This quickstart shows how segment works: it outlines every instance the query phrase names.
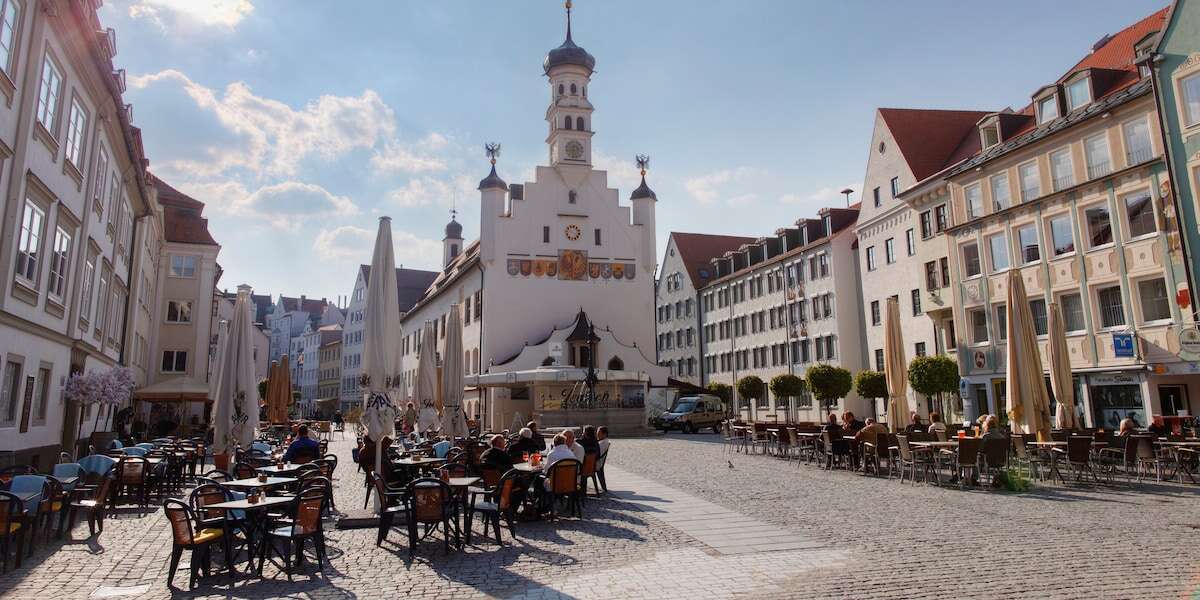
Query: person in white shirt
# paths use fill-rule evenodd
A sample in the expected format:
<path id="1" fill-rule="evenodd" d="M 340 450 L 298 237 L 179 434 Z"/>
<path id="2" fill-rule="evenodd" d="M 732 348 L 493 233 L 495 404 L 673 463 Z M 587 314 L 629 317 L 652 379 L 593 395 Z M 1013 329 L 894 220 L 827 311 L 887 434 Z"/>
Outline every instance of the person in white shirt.
<path id="1" fill-rule="evenodd" d="M 567 447 L 571 450 L 574 455 L 574 457 L 582 463 L 585 456 L 585 451 L 583 447 L 576 442 L 574 431 L 571 429 L 566 429 L 563 433 Z"/>
<path id="2" fill-rule="evenodd" d="M 600 450 L 600 455 L 602 456 L 606 454 L 609 448 L 610 444 L 607 427 L 605 426 L 601 426 L 597 428 L 598 443 Z"/>
<path id="3" fill-rule="evenodd" d="M 576 455 L 567 444 L 566 438 L 563 434 L 559 434 L 553 437 L 553 444 L 552 448 L 545 458 L 543 472 L 548 473 L 553 465 L 558 461 L 564 459 L 577 459 Z"/>

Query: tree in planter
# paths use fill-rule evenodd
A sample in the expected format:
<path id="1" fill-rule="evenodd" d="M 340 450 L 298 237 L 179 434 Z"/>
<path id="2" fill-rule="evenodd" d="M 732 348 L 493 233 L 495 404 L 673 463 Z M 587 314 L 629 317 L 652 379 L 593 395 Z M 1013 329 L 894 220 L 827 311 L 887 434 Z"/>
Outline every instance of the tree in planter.
<path id="1" fill-rule="evenodd" d="M 943 355 L 923 356 L 914 358 L 908 368 L 908 381 L 915 392 L 928 396 L 937 396 L 939 407 L 943 407 L 943 395 L 956 392 L 958 388 L 959 377 L 958 364 L 952 359 Z"/>
<path id="2" fill-rule="evenodd" d="M 713 394 L 719 398 L 726 414 L 730 414 L 729 406 L 732 389 L 728 384 L 713 381 L 709 383 L 706 387 L 709 393 Z"/>
<path id="3" fill-rule="evenodd" d="M 739 401 L 747 401 L 756 400 L 763 398 L 765 384 L 762 379 L 754 375 L 750 375 L 742 378 L 736 382 Z"/>
<path id="4" fill-rule="evenodd" d="M 798 397 L 803 393 L 805 384 L 803 379 L 793 374 L 782 374 L 774 377 L 770 380 L 769 385 L 770 390 L 775 396 L 777 400 L 781 398 L 794 398 Z"/>
<path id="5" fill-rule="evenodd" d="M 815 398 L 821 402 L 822 409 L 826 412 L 831 403 L 845 396 L 852 390 L 853 380 L 851 373 L 846 369 L 827 364 L 818 364 L 809 368 L 806 373 L 806 381 Z"/>
<path id="6" fill-rule="evenodd" d="M 855 390 L 858 395 L 864 398 L 872 399 L 872 406 L 874 409 L 874 400 L 888 397 L 885 375 L 881 372 L 877 371 L 866 370 L 858 373 L 855 378 Z"/>

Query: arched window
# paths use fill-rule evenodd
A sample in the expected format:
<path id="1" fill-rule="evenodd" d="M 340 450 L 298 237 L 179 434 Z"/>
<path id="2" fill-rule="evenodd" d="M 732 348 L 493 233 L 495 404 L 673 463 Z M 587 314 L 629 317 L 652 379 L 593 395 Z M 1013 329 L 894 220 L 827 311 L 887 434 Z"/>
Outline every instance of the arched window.
<path id="1" fill-rule="evenodd" d="M 582 117 L 576 117 L 576 129 L 582 131 L 586 131 L 584 120 Z"/>
<path id="2" fill-rule="evenodd" d="M 613 356 L 609 361 L 607 366 L 608 370 L 618 370 L 616 371 L 624 370 L 624 365 L 622 360 L 618 356 Z"/>
<path id="3" fill-rule="evenodd" d="M 577 88 L 575 83 L 570 84 L 570 91 L 571 95 L 576 95 L 577 93 Z"/>
<path id="4" fill-rule="evenodd" d="M 456 258 L 459 254 L 459 248 L 457 244 L 451 244 L 450 249 L 450 258 Z"/>
<path id="5" fill-rule="evenodd" d="M 564 129 L 569 130 L 573 129 L 572 128 L 572 119 L 569 115 L 564 118 Z"/>
<path id="6" fill-rule="evenodd" d="M 564 94 L 564 85 L 560 83 L 558 86 L 558 93 L 560 96 Z"/>

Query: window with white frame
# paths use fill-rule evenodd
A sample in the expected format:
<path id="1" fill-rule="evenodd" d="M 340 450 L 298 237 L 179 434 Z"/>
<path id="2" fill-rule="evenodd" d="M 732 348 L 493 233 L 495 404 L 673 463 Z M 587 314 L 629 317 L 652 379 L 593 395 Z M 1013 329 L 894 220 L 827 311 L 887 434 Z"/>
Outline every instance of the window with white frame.
<path id="1" fill-rule="evenodd" d="M 994 309 L 997 338 L 998 341 L 1003 341 L 1007 340 L 1007 308 L 1005 303 L 995 304 Z"/>
<path id="2" fill-rule="evenodd" d="M 829 273 L 829 259 L 827 253 L 820 253 L 818 256 L 819 269 L 821 277 L 827 277 Z"/>
<path id="3" fill-rule="evenodd" d="M 36 287 L 38 265 L 41 255 L 41 245 L 45 220 L 45 212 L 31 200 L 26 199 L 22 216 L 18 240 L 18 250 L 16 268 L 17 278 L 32 287 Z"/>
<path id="4" fill-rule="evenodd" d="M 1009 207 L 1011 202 L 1010 193 L 1009 182 L 1007 173 L 1003 173 L 993 176 L 990 180 L 990 186 L 993 204 L 993 210 L 998 211 L 1003 210 Z"/>
<path id="5" fill-rule="evenodd" d="M 1124 326 L 1126 323 L 1120 285 L 1114 285 L 1097 289 L 1097 308 L 1100 320 L 1100 326 L 1105 329 Z"/>
<path id="6" fill-rule="evenodd" d="M 894 238 L 889 238 L 885 240 L 885 259 L 887 264 L 891 264 L 895 262 Z"/>
<path id="7" fill-rule="evenodd" d="M 54 243 L 50 260 L 50 267 L 48 291 L 50 295 L 61 302 L 66 296 L 67 281 L 72 234 L 62 227 L 56 227 Z"/>
<path id="8" fill-rule="evenodd" d="M 982 271 L 981 270 L 980 258 L 978 246 L 974 241 L 963 245 L 961 250 L 963 262 L 964 276 L 968 278 L 980 275 Z"/>
<path id="9" fill-rule="evenodd" d="M 1073 233 L 1069 214 L 1066 214 L 1048 219 L 1048 221 L 1054 257 L 1062 256 L 1074 252 L 1075 248 Z"/>
<path id="10" fill-rule="evenodd" d="M 167 304 L 166 322 L 174 324 L 187 324 L 191 323 L 192 301 L 176 300 L 169 300 Z"/>
<path id="11" fill-rule="evenodd" d="M 1047 335 L 1048 331 L 1047 310 L 1046 303 L 1043 298 L 1036 298 L 1029 301 L 1035 335 L 1040 336 Z"/>
<path id="12" fill-rule="evenodd" d="M 1038 237 L 1036 225 L 1031 224 L 1017 228 L 1016 233 L 1017 246 L 1020 258 L 1020 263 L 1024 265 L 1034 263 L 1040 260 L 1040 246 L 1038 242 Z"/>
<path id="13" fill-rule="evenodd" d="M 971 309 L 967 311 L 969 321 L 971 325 L 972 337 L 972 343 L 979 344 L 988 342 L 989 338 L 987 326 L 987 316 L 985 311 L 981 308 Z"/>
<path id="14" fill-rule="evenodd" d="M 1179 82 L 1179 88 L 1182 99 L 1184 122 L 1185 126 L 1190 127 L 1200 123 L 1200 73 L 1196 73 L 1183 78 Z"/>
<path id="15" fill-rule="evenodd" d="M 61 71 L 48 53 L 44 58 L 41 75 L 37 109 L 37 119 L 49 132 L 54 132 L 55 128 L 62 81 Z"/>
<path id="16" fill-rule="evenodd" d="M 96 293 L 95 331 L 99 337 L 105 329 L 107 315 L 108 287 L 108 277 L 107 268 L 102 267 Z"/>
<path id="17" fill-rule="evenodd" d="M 1143 322 L 1166 321 L 1172 318 L 1165 278 L 1158 278 L 1140 281 L 1138 285 L 1139 302 Z"/>
<path id="18" fill-rule="evenodd" d="M 1075 293 L 1063 294 L 1060 298 L 1060 309 L 1062 314 L 1065 333 L 1086 331 L 1086 322 L 1081 293 Z"/>
<path id="19" fill-rule="evenodd" d="M 1135 120 L 1125 123 L 1122 128 L 1124 137 L 1126 153 L 1126 165 L 1134 165 L 1149 161 L 1152 157 L 1151 141 L 1148 121 L 1144 116 Z"/>
<path id="20" fill-rule="evenodd" d="M 87 113 L 77 98 L 73 98 L 71 104 L 67 126 L 67 132 L 65 144 L 66 158 L 77 168 L 82 165 L 84 142 L 86 137 Z"/>
<path id="21" fill-rule="evenodd" d="M 96 165 L 93 202 L 97 214 L 102 216 L 103 212 L 103 195 L 105 188 L 109 160 L 106 149 L 101 145 L 98 150 L 96 161 Z"/>
<path id="22" fill-rule="evenodd" d="M 196 260 L 196 256 L 192 255 L 171 255 L 170 276 L 175 277 L 190 278 L 195 276 Z"/>
<path id="23" fill-rule="evenodd" d="M 1069 148 L 1063 148 L 1050 154 L 1051 173 L 1055 191 L 1059 191 L 1074 185 L 1073 164 Z"/>
<path id="24" fill-rule="evenodd" d="M 1091 101 L 1090 77 L 1083 77 L 1065 86 L 1066 90 L 1068 105 L 1068 111 L 1072 111 L 1085 105 Z"/>
<path id="25" fill-rule="evenodd" d="M 1040 196 L 1040 175 L 1037 163 L 1036 161 L 1030 161 L 1018 167 L 1021 189 L 1021 197 L 1023 202 L 1027 202 Z"/>
<path id="26" fill-rule="evenodd" d="M 85 262 L 81 283 L 82 289 L 80 302 L 81 318 L 84 321 L 90 321 L 91 315 L 93 284 L 96 262 L 96 257 L 89 255 Z"/>
<path id="27" fill-rule="evenodd" d="M 22 378 L 22 369 L 23 365 L 19 362 L 9 360 L 5 362 L 4 378 L 0 388 L 0 424 L 13 424 L 16 420 L 18 400 Z"/>
<path id="28" fill-rule="evenodd" d="M 20 0 L 0 0 L 0 43 L 0 67 L 11 76 L 16 74 L 14 70 L 15 64 L 16 46 L 18 38 L 17 34 L 20 21 Z"/>
<path id="29" fill-rule="evenodd" d="M 873 271 L 877 268 L 875 248 L 874 246 L 870 246 L 866 248 L 866 255 L 867 271 Z"/>
<path id="30" fill-rule="evenodd" d="M 1038 101 L 1037 106 L 1038 120 L 1039 124 L 1046 123 L 1058 117 L 1059 112 L 1056 95 L 1051 95 Z"/>
<path id="31" fill-rule="evenodd" d="M 1010 266 L 1008 246 L 1005 234 L 1000 233 L 987 238 L 989 256 L 991 263 L 992 272 L 998 272 L 1007 270 Z"/>
<path id="32" fill-rule="evenodd" d="M 1110 245 L 1113 241 L 1113 237 L 1110 214 L 1106 203 L 1084 209 L 1084 213 L 1088 236 L 1089 248 L 1095 248 Z"/>
<path id="33" fill-rule="evenodd" d="M 915 244 L 915 239 L 914 230 L 910 228 L 906 230 L 906 247 L 907 255 L 911 256 L 915 255 L 916 251 Z"/>
<path id="34" fill-rule="evenodd" d="M 1107 136 L 1103 132 L 1084 139 L 1083 143 L 1087 163 L 1088 179 L 1094 179 L 1106 175 L 1112 171 L 1112 167 Z"/>
<path id="35" fill-rule="evenodd" d="M 1157 229 L 1153 207 L 1152 197 L 1148 191 L 1141 191 L 1125 196 L 1123 199 L 1128 225 L 1129 238 L 1135 238 L 1156 233 Z"/>
<path id="36" fill-rule="evenodd" d="M 964 195 L 967 214 L 969 218 L 975 218 L 983 215 L 983 204 L 981 186 L 977 183 L 966 186 L 964 189 Z"/>
<path id="37" fill-rule="evenodd" d="M 879 300 L 871 301 L 870 306 L 871 322 L 873 326 L 879 326 L 881 323 L 881 308 Z"/>
<path id="38" fill-rule="evenodd" d="M 167 350 L 163 352 L 160 371 L 164 373 L 184 373 L 187 369 L 187 351 L 178 350 Z"/>

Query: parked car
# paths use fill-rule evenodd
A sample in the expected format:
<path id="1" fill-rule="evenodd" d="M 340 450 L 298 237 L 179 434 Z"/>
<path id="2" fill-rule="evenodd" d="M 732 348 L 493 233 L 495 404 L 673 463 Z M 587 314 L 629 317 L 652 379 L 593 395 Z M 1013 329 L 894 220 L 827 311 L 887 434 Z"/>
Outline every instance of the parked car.
<path id="1" fill-rule="evenodd" d="M 688 433 L 693 433 L 710 426 L 714 432 L 720 432 L 721 424 L 725 417 L 722 408 L 720 399 L 715 395 L 697 395 L 680 397 L 669 410 L 650 420 L 650 425 L 665 432 L 676 429 Z"/>

